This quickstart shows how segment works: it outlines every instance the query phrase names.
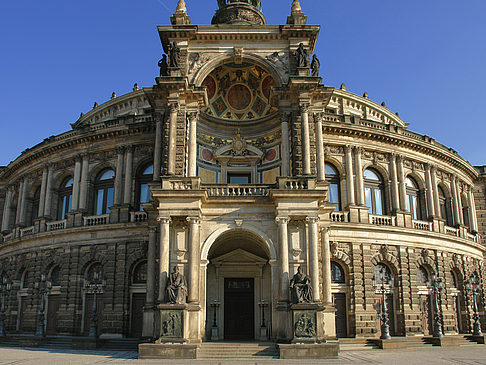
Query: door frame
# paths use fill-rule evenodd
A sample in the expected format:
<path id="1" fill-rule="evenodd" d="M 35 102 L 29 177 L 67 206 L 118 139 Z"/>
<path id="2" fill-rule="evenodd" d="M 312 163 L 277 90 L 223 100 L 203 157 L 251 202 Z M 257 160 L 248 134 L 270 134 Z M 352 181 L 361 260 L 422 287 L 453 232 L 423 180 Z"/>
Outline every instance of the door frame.
<path id="1" fill-rule="evenodd" d="M 255 307 L 256 299 L 256 279 L 252 277 L 229 277 L 225 277 L 223 281 L 223 311 L 222 316 L 224 323 L 226 319 L 226 297 L 227 293 L 226 289 L 226 285 L 225 285 L 227 280 L 236 279 L 251 280 L 253 284 L 252 286 L 253 298 L 252 297 L 253 303 L 253 334 L 252 338 L 242 340 L 255 340 L 257 331 L 256 330 L 255 324 L 257 318 L 256 305 Z M 223 330 L 223 338 L 225 338 L 226 331 L 226 327 L 224 325 Z"/>
<path id="2" fill-rule="evenodd" d="M 132 330 L 133 306 L 133 298 L 134 294 L 145 294 L 145 296 L 147 291 L 146 288 L 146 284 L 132 284 L 129 289 L 129 306 L 130 310 L 129 313 L 128 333 L 131 338 Z"/>

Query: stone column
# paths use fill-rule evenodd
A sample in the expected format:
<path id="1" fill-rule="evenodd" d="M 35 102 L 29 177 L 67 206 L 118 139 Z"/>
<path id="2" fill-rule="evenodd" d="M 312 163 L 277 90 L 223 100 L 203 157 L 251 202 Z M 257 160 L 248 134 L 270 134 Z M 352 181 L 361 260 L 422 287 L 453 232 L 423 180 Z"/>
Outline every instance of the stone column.
<path id="1" fill-rule="evenodd" d="M 432 165 L 430 170 L 431 180 L 433 191 L 434 206 L 435 216 L 440 216 L 441 212 L 440 208 L 440 204 L 438 186 L 436 176 L 436 167 Z"/>
<path id="2" fill-rule="evenodd" d="M 176 157 L 176 145 L 177 139 L 176 141 L 177 118 L 178 108 L 179 106 L 177 102 L 169 103 L 169 139 L 168 141 L 169 145 L 168 162 L 168 166 L 167 170 L 168 175 L 175 175 Z"/>
<path id="3" fill-rule="evenodd" d="M 130 145 L 126 150 L 125 175 L 124 196 L 123 203 L 128 205 L 131 204 L 132 191 L 133 169 L 133 149 Z"/>
<path id="4" fill-rule="evenodd" d="M 71 204 L 72 211 L 77 211 L 79 208 L 80 183 L 81 177 L 81 169 L 82 163 L 80 157 L 78 156 L 75 160 L 75 165 L 73 182 L 72 199 L 72 206 Z"/>
<path id="5" fill-rule="evenodd" d="M 427 206 L 428 216 L 433 218 L 436 214 L 435 209 L 434 195 L 433 193 L 434 187 L 432 183 L 431 170 L 431 166 L 428 164 L 426 164 L 425 167 L 426 192 Z M 435 189 L 437 189 L 437 186 L 435 186 Z"/>
<path id="6" fill-rule="evenodd" d="M 198 112 L 192 112 L 188 114 L 189 124 L 189 137 L 188 160 L 188 177 L 196 177 L 197 175 L 196 170 L 197 172 L 197 132 Z"/>
<path id="7" fill-rule="evenodd" d="M 352 148 L 350 145 L 346 145 L 345 148 L 345 154 L 346 174 L 346 178 L 347 198 L 348 206 L 353 205 L 355 205 L 354 181 L 353 167 L 352 162 Z"/>
<path id="8" fill-rule="evenodd" d="M 39 204 L 37 217 L 43 217 L 44 214 L 46 193 L 47 186 L 48 170 L 47 166 L 46 165 L 43 169 L 42 179 Z"/>
<path id="9" fill-rule="evenodd" d="M 317 173 L 318 181 L 325 181 L 325 155 L 323 135 L 322 128 L 322 115 L 316 113 L 314 116 L 315 120 L 316 138 L 317 160 Z"/>
<path id="10" fill-rule="evenodd" d="M 278 257 L 280 285 L 279 288 L 279 302 L 289 302 L 289 287 L 290 283 L 289 272 L 289 260 L 288 253 L 289 255 L 288 234 L 288 227 L 289 217 L 276 217 L 276 222 L 278 226 L 279 254 Z"/>
<path id="11" fill-rule="evenodd" d="M 289 127 L 288 123 L 290 118 L 290 113 L 283 113 L 281 119 L 281 144 L 282 166 L 282 176 L 287 178 L 290 174 L 290 146 L 289 131 Z"/>
<path id="12" fill-rule="evenodd" d="M 155 278 L 156 248 L 156 244 L 157 232 L 156 227 L 149 227 L 149 238 L 147 252 L 147 273 L 146 302 L 146 306 L 153 306 L 155 303 Z"/>
<path id="13" fill-rule="evenodd" d="M 16 211 L 15 224 L 17 225 L 20 223 L 22 200 L 23 187 L 24 183 L 22 180 L 19 184 L 18 191 L 18 195 Z"/>
<path id="14" fill-rule="evenodd" d="M 303 175 L 311 175 L 311 168 L 310 145 L 310 138 L 308 114 L 310 104 L 306 103 L 302 103 L 299 105 L 301 117 L 301 125 L 302 141 L 301 139 L 302 153 Z"/>
<path id="15" fill-rule="evenodd" d="M 478 232 L 477 217 L 475 202 L 473 191 L 472 192 L 473 188 L 474 187 L 470 186 L 468 188 L 468 197 L 469 209 L 470 229 L 474 232 Z"/>
<path id="16" fill-rule="evenodd" d="M 164 218 L 159 218 L 158 220 L 160 224 L 160 237 L 159 264 L 159 282 L 158 303 L 164 303 L 166 298 L 165 290 L 170 268 L 169 269 L 170 259 L 169 255 L 170 243 L 170 227 L 171 219 L 168 217 Z"/>
<path id="17" fill-rule="evenodd" d="M 27 176 L 26 178 L 25 176 L 22 188 L 22 195 L 20 211 L 20 224 L 24 226 L 27 222 L 26 223 L 27 207 L 27 199 L 29 183 Z"/>
<path id="18" fill-rule="evenodd" d="M 117 159 L 115 176 L 114 187 L 114 205 L 116 206 L 121 204 L 122 202 L 122 194 L 123 172 L 123 168 L 124 148 L 122 147 L 117 147 L 116 149 L 117 155 Z"/>
<path id="19" fill-rule="evenodd" d="M 456 186 L 457 198 L 459 218 L 459 224 L 463 225 L 465 224 L 464 219 L 463 212 L 462 197 L 460 188 L 460 184 L 458 180 L 456 178 Z"/>
<path id="20" fill-rule="evenodd" d="M 9 187 L 7 190 L 6 195 L 3 213 L 2 220 L 2 232 L 5 232 L 9 230 L 11 212 L 11 208 L 13 193 L 12 189 Z"/>
<path id="21" fill-rule="evenodd" d="M 318 246 L 319 242 L 318 237 L 318 225 L 319 217 L 307 217 L 306 220 L 309 225 L 308 239 L 309 237 L 309 247 L 310 273 L 311 283 L 314 293 L 314 302 L 321 302 L 320 296 L 319 273 L 319 267 Z"/>
<path id="22" fill-rule="evenodd" d="M 451 184 L 452 200 L 454 222 L 455 226 L 460 224 L 460 216 L 458 198 L 457 187 L 456 183 L 457 181 L 456 176 L 452 176 Z"/>
<path id="23" fill-rule="evenodd" d="M 365 204 L 364 184 L 361 158 L 362 148 L 360 147 L 356 147 L 354 148 L 355 156 L 355 170 L 356 180 L 357 198 L 358 205 L 364 206 Z"/>
<path id="24" fill-rule="evenodd" d="M 199 290 L 200 256 L 200 217 L 187 217 L 187 221 L 189 222 L 189 273 L 188 303 L 199 303 Z"/>
<path id="25" fill-rule="evenodd" d="M 403 159 L 401 156 L 397 156 L 398 164 L 398 174 L 399 186 L 400 206 L 400 210 L 402 211 L 406 211 L 407 209 L 407 202 L 405 178 L 403 164 Z"/>
<path id="26" fill-rule="evenodd" d="M 322 263 L 323 271 L 323 299 L 325 306 L 332 306 L 332 299 L 331 284 L 332 286 L 331 261 L 330 243 L 329 232 L 329 227 L 325 227 L 321 230 L 322 252 L 322 256 L 323 265 Z"/>
<path id="27" fill-rule="evenodd" d="M 87 210 L 88 204 L 88 194 L 89 172 L 89 156 L 87 153 L 83 155 L 81 175 L 81 183 L 79 199 L 79 209 L 82 210 Z"/>
<path id="28" fill-rule="evenodd" d="M 52 200 L 53 180 L 54 166 L 52 165 L 48 165 L 48 173 L 47 182 L 46 195 L 44 211 L 44 217 L 51 217 L 52 204 Z"/>
<path id="29" fill-rule="evenodd" d="M 156 126 L 154 152 L 154 162 L 153 181 L 160 181 L 161 170 L 162 148 L 162 126 L 164 114 L 159 112 L 155 114 L 157 119 Z"/>
<path id="30" fill-rule="evenodd" d="M 395 212 L 396 211 L 400 210 L 399 189 L 397 175 L 396 155 L 392 152 L 390 155 L 390 178 L 391 182 L 392 198 L 392 208 Z"/>

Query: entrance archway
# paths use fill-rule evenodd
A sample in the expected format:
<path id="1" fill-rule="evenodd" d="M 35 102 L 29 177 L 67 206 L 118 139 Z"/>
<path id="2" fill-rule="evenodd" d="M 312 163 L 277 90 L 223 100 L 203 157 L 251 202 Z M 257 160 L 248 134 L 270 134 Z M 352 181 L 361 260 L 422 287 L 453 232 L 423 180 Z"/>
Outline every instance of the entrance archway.
<path id="1" fill-rule="evenodd" d="M 206 313 L 205 338 L 211 340 L 266 340 L 270 338 L 272 317 L 271 311 L 273 296 L 271 257 L 271 253 L 268 245 L 262 237 L 249 230 L 240 228 L 228 230 L 218 235 L 207 250 L 206 289 Z"/>

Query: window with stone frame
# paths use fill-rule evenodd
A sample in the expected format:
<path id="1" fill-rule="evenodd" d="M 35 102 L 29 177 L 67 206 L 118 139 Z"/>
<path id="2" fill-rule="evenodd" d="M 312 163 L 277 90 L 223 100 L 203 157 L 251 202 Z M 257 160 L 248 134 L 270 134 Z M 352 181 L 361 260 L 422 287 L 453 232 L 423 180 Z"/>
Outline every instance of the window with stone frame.
<path id="1" fill-rule="evenodd" d="M 406 195 L 407 211 L 411 213 L 413 219 L 418 220 L 423 220 L 422 209 L 422 194 L 417 183 L 413 177 L 409 176 L 405 179 L 406 191 Z"/>
<path id="2" fill-rule="evenodd" d="M 60 286 L 60 267 L 57 265 L 51 269 L 51 270 L 49 274 L 49 279 L 51 282 L 53 287 L 54 286 Z"/>
<path id="3" fill-rule="evenodd" d="M 67 215 L 71 211 L 73 183 L 74 181 L 72 177 L 66 177 L 63 181 L 58 191 L 58 220 L 66 219 Z"/>
<path id="4" fill-rule="evenodd" d="M 420 286 L 427 286 L 427 285 L 429 281 L 429 274 L 426 268 L 422 266 L 419 266 L 417 274 L 417 284 Z"/>
<path id="5" fill-rule="evenodd" d="M 153 181 L 154 166 L 151 164 L 145 166 L 137 176 L 137 186 L 136 205 L 139 211 L 143 211 L 142 204 L 150 202 L 151 198 L 150 193 L 149 183 Z"/>
<path id="6" fill-rule="evenodd" d="M 470 209 L 467 198 L 466 197 L 464 194 L 461 194 L 460 200 L 461 198 L 462 213 L 463 219 L 463 223 L 466 227 L 470 228 Z"/>
<path id="7" fill-rule="evenodd" d="M 114 180 L 115 174 L 113 170 L 109 169 L 102 171 L 98 176 L 95 182 L 95 189 L 94 214 L 97 215 L 107 214 L 111 212 L 110 208 L 113 206 L 114 192 Z"/>
<path id="8" fill-rule="evenodd" d="M 31 216 L 30 225 L 34 225 L 34 222 L 39 216 L 40 196 L 41 189 L 40 186 L 35 190 L 32 202 L 32 211 L 30 215 Z"/>
<path id="9" fill-rule="evenodd" d="M 369 214 L 381 215 L 385 215 L 385 197 L 384 193 L 385 187 L 382 176 L 375 170 L 371 168 L 367 168 L 364 173 L 365 197 L 365 202 L 369 209 Z"/>
<path id="10" fill-rule="evenodd" d="M 345 284 L 346 280 L 345 274 L 344 270 L 340 264 L 334 261 L 331 261 L 331 277 L 332 283 L 341 284 Z"/>
<path id="11" fill-rule="evenodd" d="M 325 163 L 325 176 L 326 180 L 329 184 L 329 202 L 337 204 L 335 211 L 341 211 L 342 209 L 341 203 L 340 180 L 340 176 L 336 168 L 330 163 Z"/>
<path id="12" fill-rule="evenodd" d="M 147 261 L 143 261 L 139 263 L 138 263 L 135 268 L 133 272 L 132 283 L 135 284 L 145 284 L 147 281 Z"/>
<path id="13" fill-rule="evenodd" d="M 453 226 L 451 203 L 450 199 L 446 194 L 443 188 L 439 185 L 438 188 L 439 201 L 440 211 L 440 217 L 445 220 L 447 226 Z"/>
<path id="14" fill-rule="evenodd" d="M 373 282 L 377 285 L 381 285 L 382 281 L 385 285 L 391 286 L 393 283 L 393 278 L 392 273 L 390 269 L 386 264 L 382 263 L 378 263 L 374 268 Z"/>

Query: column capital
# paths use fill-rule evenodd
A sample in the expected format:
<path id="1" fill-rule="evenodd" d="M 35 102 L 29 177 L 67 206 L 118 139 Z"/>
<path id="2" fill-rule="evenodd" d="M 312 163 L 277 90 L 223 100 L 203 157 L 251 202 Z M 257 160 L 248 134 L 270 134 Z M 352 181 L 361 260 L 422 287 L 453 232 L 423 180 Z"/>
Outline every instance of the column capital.
<path id="1" fill-rule="evenodd" d="M 157 220 L 159 223 L 166 224 L 170 224 L 172 221 L 170 217 L 158 217 Z"/>
<path id="2" fill-rule="evenodd" d="M 354 146 L 352 147 L 355 152 L 357 155 L 361 155 L 363 153 L 364 149 L 362 146 Z"/>
<path id="3" fill-rule="evenodd" d="M 178 111 L 179 107 L 179 103 L 176 101 L 172 102 L 171 101 L 168 105 L 168 108 L 170 112 L 170 113 L 174 113 Z"/>
<path id="4" fill-rule="evenodd" d="M 125 151 L 129 152 L 133 152 L 134 148 L 134 146 L 132 145 L 125 145 L 124 147 Z"/>
<path id="5" fill-rule="evenodd" d="M 125 146 L 117 146 L 115 149 L 115 151 L 118 155 L 123 154 L 125 150 Z"/>
<path id="6" fill-rule="evenodd" d="M 275 222 L 278 224 L 288 224 L 290 220 L 290 218 L 286 216 L 278 216 L 275 218 Z"/>
<path id="7" fill-rule="evenodd" d="M 291 112 L 287 111 L 283 111 L 285 112 L 281 112 L 281 123 L 286 123 L 290 122 L 291 116 Z"/>
<path id="8" fill-rule="evenodd" d="M 351 153 L 353 148 L 353 146 L 349 144 L 346 144 L 344 147 L 346 153 Z"/>
<path id="9" fill-rule="evenodd" d="M 197 122 L 197 121 L 199 117 L 199 111 L 192 111 L 187 113 L 187 117 L 190 123 L 191 122 Z"/>
<path id="10" fill-rule="evenodd" d="M 429 171 L 433 168 L 435 167 L 430 163 L 426 163 L 425 162 L 424 167 L 426 171 Z"/>
<path id="11" fill-rule="evenodd" d="M 148 229 L 149 233 L 157 233 L 157 227 L 155 226 L 149 226 Z"/>
<path id="12" fill-rule="evenodd" d="M 320 230 L 322 233 L 327 234 L 329 233 L 330 229 L 330 227 L 328 226 L 324 226 L 326 227 L 321 227 Z"/>
<path id="13" fill-rule="evenodd" d="M 314 224 L 318 223 L 320 219 L 319 217 L 306 217 L 306 221 L 309 223 Z"/>
<path id="14" fill-rule="evenodd" d="M 306 102 L 301 102 L 300 101 L 299 106 L 300 113 L 308 113 L 310 107 L 310 103 Z"/>
<path id="15" fill-rule="evenodd" d="M 186 217 L 186 221 L 190 223 L 188 224 L 194 224 L 199 225 L 201 221 L 200 217 Z"/>
<path id="16" fill-rule="evenodd" d="M 313 113 L 314 122 L 317 123 L 318 123 L 322 122 L 324 117 L 324 113 L 322 112 L 315 112 L 317 113 Z"/>

